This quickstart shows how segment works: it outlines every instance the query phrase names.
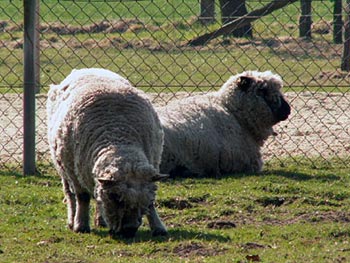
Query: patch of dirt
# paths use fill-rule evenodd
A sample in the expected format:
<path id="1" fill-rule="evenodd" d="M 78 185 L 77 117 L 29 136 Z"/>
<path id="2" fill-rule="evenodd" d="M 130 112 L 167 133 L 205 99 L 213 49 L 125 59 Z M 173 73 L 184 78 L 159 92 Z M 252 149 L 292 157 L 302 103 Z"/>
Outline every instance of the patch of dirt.
<path id="1" fill-rule="evenodd" d="M 104 20 L 94 23 L 87 25 L 77 25 L 65 24 L 61 22 L 42 23 L 39 27 L 40 34 L 49 33 L 55 33 L 58 35 L 69 35 L 82 34 L 105 33 L 123 33 L 129 31 L 137 31 L 141 29 L 146 29 L 149 31 L 154 31 L 159 30 L 159 27 L 153 26 L 148 26 L 144 24 L 141 20 L 137 19 L 123 19 L 119 20 Z M 0 21 L 0 32 L 6 32 L 23 31 L 23 23 L 17 24 L 10 21 Z"/>
<path id="2" fill-rule="evenodd" d="M 5 21 L 0 21 L 0 32 L 4 32 L 6 27 L 9 25 L 9 22 Z"/>
<path id="3" fill-rule="evenodd" d="M 210 229 L 230 229 L 238 227 L 244 225 L 252 225 L 256 226 L 265 225 L 279 225 L 281 226 L 293 224 L 308 223 L 331 222 L 346 223 L 350 223 L 350 212 L 334 211 L 314 211 L 316 212 L 304 213 L 297 215 L 282 214 L 278 217 L 267 217 L 262 218 L 258 216 L 253 212 L 245 213 L 235 213 L 228 216 L 221 216 L 218 218 L 195 218 L 186 221 L 186 224 L 191 225 L 200 225 L 207 222 L 206 227 Z"/>
<path id="4" fill-rule="evenodd" d="M 252 242 L 248 242 L 241 245 L 241 247 L 242 249 L 247 250 L 254 249 L 258 249 L 271 248 L 271 245 L 264 245 Z"/>
<path id="5" fill-rule="evenodd" d="M 350 221 L 350 214 L 345 212 L 333 211 L 319 211 L 321 212 L 316 212 L 301 214 L 285 220 L 282 220 L 274 218 L 265 218 L 262 223 L 264 224 L 273 225 L 286 225 L 300 223 L 309 223 L 326 222 L 330 222 L 349 223 Z"/>
<path id="6" fill-rule="evenodd" d="M 75 48 L 92 48 L 96 47 L 105 48 L 115 48 L 119 49 L 138 48 L 156 51 L 169 51 L 174 49 L 193 50 L 206 50 L 234 49 L 239 48 L 243 50 L 253 48 L 257 50 L 270 47 L 271 51 L 282 56 L 290 56 L 297 57 L 304 56 L 317 58 L 318 57 L 326 57 L 330 59 L 335 57 L 340 58 L 342 50 L 342 45 L 327 44 L 325 40 L 306 40 L 302 38 L 286 37 L 279 37 L 267 39 L 263 39 L 258 36 L 251 40 L 236 38 L 225 39 L 219 38 L 213 40 L 205 46 L 193 47 L 186 46 L 182 43 L 170 40 L 166 42 L 161 42 L 157 39 L 152 37 L 142 38 L 138 38 L 131 40 L 127 40 L 121 37 L 108 37 L 108 34 L 115 33 L 119 33 L 122 37 L 122 33 L 146 31 L 153 33 L 158 31 L 189 30 L 196 21 L 192 18 L 187 21 L 171 22 L 165 24 L 161 26 L 149 25 L 138 19 L 103 20 L 87 25 L 73 25 L 60 22 L 42 23 L 39 28 L 41 35 L 40 45 L 42 49 L 50 48 L 60 49 L 64 47 Z M 9 40 L 0 40 L 0 48 L 15 49 L 23 49 L 23 39 L 11 39 Z M 23 24 L 15 24 L 10 21 L 0 21 L 0 32 L 4 32 L 23 31 Z M 63 36 L 68 35 L 73 36 L 77 34 L 93 34 L 95 33 L 102 33 L 107 36 L 101 40 L 95 40 L 91 38 L 81 41 L 73 37 L 64 40 Z M 330 22 L 324 21 L 313 24 L 313 32 L 319 34 L 326 34 L 330 33 L 331 27 Z M 290 28 L 295 27 L 295 25 L 286 25 L 286 28 Z M 51 35 L 56 33 L 56 37 Z"/>
<path id="7" fill-rule="evenodd" d="M 275 158 L 302 156 L 309 158 L 318 157 L 330 158 L 337 157 L 347 157 L 350 151 L 350 114 L 349 110 L 350 100 L 350 93 L 299 92 L 301 93 L 288 92 L 285 96 L 292 106 L 292 111 L 289 119 L 275 126 L 274 129 L 277 135 L 268 139 L 262 150 L 263 157 L 265 161 Z M 0 142 L 0 163 L 13 162 L 21 163 L 22 157 L 23 129 L 23 109 L 22 94 L 0 94 L 0 131 L 2 134 L 2 138 Z M 42 159 L 49 160 L 49 154 L 46 133 L 46 95 L 37 95 L 36 136 L 38 159 Z M 175 93 L 148 94 L 156 105 L 163 105 L 172 100 L 189 96 L 188 93 L 181 92 Z M 192 200 L 179 201 L 173 200 L 172 205 L 179 207 L 185 207 L 192 203 L 197 203 Z"/>
<path id="8" fill-rule="evenodd" d="M 204 195 L 196 197 L 188 197 L 188 200 L 193 203 L 205 203 L 207 200 L 209 196 L 210 198 L 210 194 L 204 194 Z"/>
<path id="9" fill-rule="evenodd" d="M 223 248 L 215 248 L 207 247 L 200 243 L 196 242 L 192 242 L 188 244 L 181 244 L 175 247 L 171 252 L 175 254 L 182 258 L 186 258 L 194 256 L 200 256 L 204 257 L 211 256 L 216 256 L 222 254 L 224 254 L 227 249 Z"/>
<path id="10" fill-rule="evenodd" d="M 293 216 L 291 215 L 282 215 L 278 217 L 274 217 L 272 218 L 266 217 L 262 219 L 255 215 L 255 213 L 239 213 L 233 214 L 229 216 L 222 216 L 214 221 L 207 220 L 211 222 L 207 225 L 208 228 L 219 229 L 224 229 L 227 221 L 229 225 L 233 224 L 237 227 L 244 225 L 251 225 L 255 226 L 266 225 L 279 225 L 281 226 L 293 224 L 308 223 L 331 222 L 346 223 L 346 224 L 350 222 L 350 213 L 346 212 L 338 211 L 319 211 L 315 212 L 305 213 Z M 193 221 L 187 223 L 192 224 L 197 224 L 203 223 L 203 219 Z M 220 228 L 220 223 L 218 224 L 215 222 L 224 222 L 222 225 L 222 228 Z M 216 228 L 213 226 L 219 226 Z"/>
<path id="11" fill-rule="evenodd" d="M 216 220 L 218 221 L 213 221 L 207 224 L 207 227 L 213 229 L 225 229 L 236 228 L 236 224 L 234 222 L 230 221 Z"/>
<path id="12" fill-rule="evenodd" d="M 302 214 L 294 218 L 288 220 L 283 223 L 286 224 L 290 224 L 302 222 L 306 222 L 310 223 L 317 222 L 332 222 L 345 223 L 349 223 L 350 221 L 350 214 L 345 212 L 333 211 L 322 211 L 320 212 L 308 213 Z"/>
<path id="13" fill-rule="evenodd" d="M 206 195 L 195 197 L 190 197 L 187 199 L 179 198 L 181 197 L 172 198 L 164 200 L 158 200 L 158 204 L 161 206 L 166 207 L 172 209 L 182 210 L 184 209 L 191 208 L 195 205 L 193 204 L 201 204 L 205 203 L 207 199 L 210 195 L 208 194 L 204 194 Z"/>
<path id="14" fill-rule="evenodd" d="M 4 20 L 0 20 L 0 32 L 8 32 L 23 31 L 24 25 L 23 27 L 23 23 L 21 23 L 17 24 L 12 21 Z"/>
<path id="15" fill-rule="evenodd" d="M 271 206 L 278 207 L 284 204 L 285 200 L 285 198 L 281 197 L 265 197 L 263 198 L 257 199 L 256 202 L 257 202 L 263 206 L 265 207 L 267 206 Z"/>
<path id="16" fill-rule="evenodd" d="M 258 255 L 246 255 L 246 257 L 245 257 L 248 261 L 249 262 L 261 262 L 260 256 Z"/>
<path id="17" fill-rule="evenodd" d="M 324 80 L 332 80 L 350 78 L 350 72 L 346 72 L 338 70 L 336 71 L 321 71 L 318 76 L 319 79 Z"/>
<path id="18" fill-rule="evenodd" d="M 324 34 L 328 34 L 332 32 L 333 26 L 331 22 L 322 20 L 315 23 L 313 23 L 311 29 L 313 33 L 324 35 Z"/>
<path id="19" fill-rule="evenodd" d="M 158 200 L 159 205 L 165 207 L 172 209 L 182 210 L 184 209 L 191 208 L 194 206 L 187 200 L 183 199 L 176 197 L 177 198 L 172 198 L 165 200 Z"/>

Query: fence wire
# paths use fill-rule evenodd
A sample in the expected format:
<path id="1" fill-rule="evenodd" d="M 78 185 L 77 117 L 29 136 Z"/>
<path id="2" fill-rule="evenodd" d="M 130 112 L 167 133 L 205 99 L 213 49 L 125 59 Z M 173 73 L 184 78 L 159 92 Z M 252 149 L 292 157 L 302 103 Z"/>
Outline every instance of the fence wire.
<path id="1" fill-rule="evenodd" d="M 40 25 L 37 29 L 40 35 L 40 91 L 36 98 L 36 158 L 40 162 L 49 160 L 45 116 L 46 93 L 49 85 L 63 80 L 73 68 L 100 67 L 112 70 L 127 78 L 137 87 L 149 93 L 155 104 L 166 104 L 172 99 L 191 95 L 198 92 L 209 92 L 217 89 L 232 75 L 248 70 L 269 70 L 282 76 L 286 95 L 292 107 L 292 115 L 288 120 L 278 125 L 275 129 L 278 134 L 267 142 L 263 150 L 265 160 L 276 160 L 282 165 L 291 160 L 297 164 L 321 159 L 330 164 L 335 161 L 343 163 L 345 167 L 349 167 L 350 112 L 349 73 L 340 70 L 343 48 L 342 37 L 335 40 L 336 32 L 345 20 L 345 4 L 340 1 L 341 9 L 334 14 L 336 1 L 297 1 L 262 17 L 255 16 L 256 20 L 232 32 L 212 38 L 201 45 L 189 45 L 190 41 L 208 33 L 217 31 L 223 24 L 241 17 L 245 13 L 261 9 L 271 1 L 154 0 L 150 1 L 66 1 L 42 0 L 38 12 Z M 0 0 L 0 101 L 0 131 L 2 135 L 0 146 L 0 169 L 16 169 L 22 166 L 23 117 L 22 101 L 23 87 L 23 11 L 22 1 Z M 309 14 L 301 7 L 311 2 Z M 301 24 L 306 24 L 306 32 L 302 32 Z M 230 3 L 238 2 L 234 8 Z"/>

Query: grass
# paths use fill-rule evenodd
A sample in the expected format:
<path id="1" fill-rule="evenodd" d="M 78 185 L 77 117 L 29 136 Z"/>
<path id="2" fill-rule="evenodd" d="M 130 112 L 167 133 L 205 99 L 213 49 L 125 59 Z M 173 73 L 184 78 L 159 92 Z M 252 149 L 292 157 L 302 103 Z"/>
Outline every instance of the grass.
<path id="1" fill-rule="evenodd" d="M 145 262 L 208 262 L 350 262 L 350 249 L 348 241 L 350 236 L 349 216 L 350 198 L 350 185 L 349 170 L 336 163 L 331 167 L 319 164 L 323 169 L 315 169 L 312 163 L 297 167 L 292 163 L 283 168 L 273 164 L 268 165 L 262 174 L 241 174 L 220 179 L 205 178 L 195 179 L 169 179 L 159 184 L 157 195 L 158 210 L 169 231 L 169 237 L 152 238 L 145 221 L 134 239 L 110 239 L 107 228 L 95 229 L 89 234 L 74 234 L 66 228 L 66 209 L 62 201 L 63 196 L 60 181 L 50 165 L 40 165 L 41 175 L 24 177 L 13 173 L 0 172 L 0 216 L 2 220 L 0 227 L 0 262 Z"/>
<path id="2" fill-rule="evenodd" d="M 199 6 L 198 1 L 194 0 L 170 0 L 164 1 L 160 0 L 144 1 L 113 1 L 109 0 L 103 1 L 96 0 L 88 1 L 67 1 L 45 0 L 40 2 L 41 16 L 43 21 L 52 22 L 57 21 L 57 17 L 66 22 L 74 21 L 84 23 L 88 21 L 101 20 L 108 16 L 112 16 L 116 19 L 121 18 L 129 18 L 138 17 L 142 19 L 148 19 L 152 18 L 156 23 L 163 23 L 169 20 L 174 20 L 187 19 L 194 15 L 198 15 L 199 11 Z M 14 1 L 1 0 L 4 11 L 0 15 L 0 19 L 13 19 L 18 23 L 22 22 L 21 17 L 16 16 L 19 12 L 23 12 L 23 3 Z M 321 18 L 328 20 L 332 19 L 333 4 L 329 1 L 312 1 L 312 8 L 313 20 Z M 281 23 L 289 23 L 294 16 L 298 16 L 300 12 L 300 4 L 296 3 L 288 6 L 281 10 L 274 11 L 274 16 L 268 16 L 263 19 L 269 22 L 273 21 L 275 16 L 281 19 Z M 270 0 L 247 0 L 246 4 L 248 11 L 260 8 L 270 2 Z M 220 8 L 216 2 L 216 14 L 220 19 Z M 77 19 L 72 19 L 73 16 Z"/>
<path id="3" fill-rule="evenodd" d="M 41 61 L 41 84 L 45 87 L 52 83 L 59 83 L 64 77 L 68 75 L 72 68 L 91 67 L 100 67 L 107 68 L 127 77 L 132 83 L 138 87 L 182 87 L 185 92 L 185 87 L 220 87 L 229 76 L 247 70 L 271 70 L 283 76 L 286 86 L 320 86 L 324 85 L 337 86 L 339 81 L 330 79 L 325 83 L 317 78 L 321 70 L 326 71 L 335 71 L 339 58 L 319 59 L 308 57 L 296 62 L 293 57 L 285 59 L 285 54 L 278 54 L 272 49 L 268 48 L 260 49 L 258 56 L 254 47 L 245 50 L 239 49 L 211 51 L 204 51 L 198 52 L 189 50 L 180 52 L 154 52 L 142 49 L 138 50 L 128 49 L 120 51 L 110 48 L 80 49 L 72 49 L 67 47 L 59 50 L 53 49 L 42 50 Z M 23 70 L 20 64 L 9 60 L 0 65 L 0 71 L 3 76 L 3 84 L 18 85 L 23 81 L 20 77 Z M 9 50 L 4 50 L 3 54 L 8 57 L 17 56 Z"/>

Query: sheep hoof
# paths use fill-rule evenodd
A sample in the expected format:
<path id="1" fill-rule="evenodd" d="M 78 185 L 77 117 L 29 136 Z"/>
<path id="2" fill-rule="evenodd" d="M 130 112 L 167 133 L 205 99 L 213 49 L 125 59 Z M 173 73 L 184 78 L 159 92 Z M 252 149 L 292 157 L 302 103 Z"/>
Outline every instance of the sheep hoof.
<path id="1" fill-rule="evenodd" d="M 162 236 L 167 236 L 168 234 L 167 230 L 160 228 L 159 229 L 155 229 L 152 231 L 152 235 L 153 237 Z"/>
<path id="2" fill-rule="evenodd" d="M 74 227 L 73 231 L 77 233 L 89 233 L 91 232 L 90 227 Z"/>

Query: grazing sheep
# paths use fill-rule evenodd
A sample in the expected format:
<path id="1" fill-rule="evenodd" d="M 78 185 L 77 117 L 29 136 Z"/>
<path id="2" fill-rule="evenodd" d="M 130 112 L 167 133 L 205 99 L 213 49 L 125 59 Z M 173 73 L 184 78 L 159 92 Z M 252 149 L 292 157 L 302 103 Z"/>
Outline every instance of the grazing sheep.
<path id="1" fill-rule="evenodd" d="M 168 173 L 172 176 L 217 176 L 240 172 L 256 172 L 261 171 L 263 163 L 260 150 L 265 140 L 274 133 L 272 126 L 279 122 L 287 119 L 291 109 L 281 93 L 282 81 L 280 77 L 269 72 L 248 71 L 231 77 L 222 87 L 219 91 L 178 100 L 157 109 L 164 131 L 164 144 L 160 171 Z"/>
<path id="2" fill-rule="evenodd" d="M 166 176 L 158 174 L 164 134 L 156 113 L 154 109 L 144 93 L 131 86 L 129 82 L 113 72 L 102 69 L 82 69 L 73 71 L 70 75 L 58 85 L 51 85 L 48 95 L 47 109 L 48 121 L 48 136 L 51 155 L 55 166 L 62 179 L 64 193 L 68 208 L 68 225 L 74 232 L 89 232 L 89 205 L 91 197 L 96 198 L 97 210 L 94 224 L 98 226 L 109 225 L 111 235 L 120 234 L 125 237 L 130 237 L 134 236 L 142 221 L 142 216 L 146 213 L 153 235 L 165 235 L 167 232 L 156 211 L 154 205 L 156 187 L 155 182 Z"/>

